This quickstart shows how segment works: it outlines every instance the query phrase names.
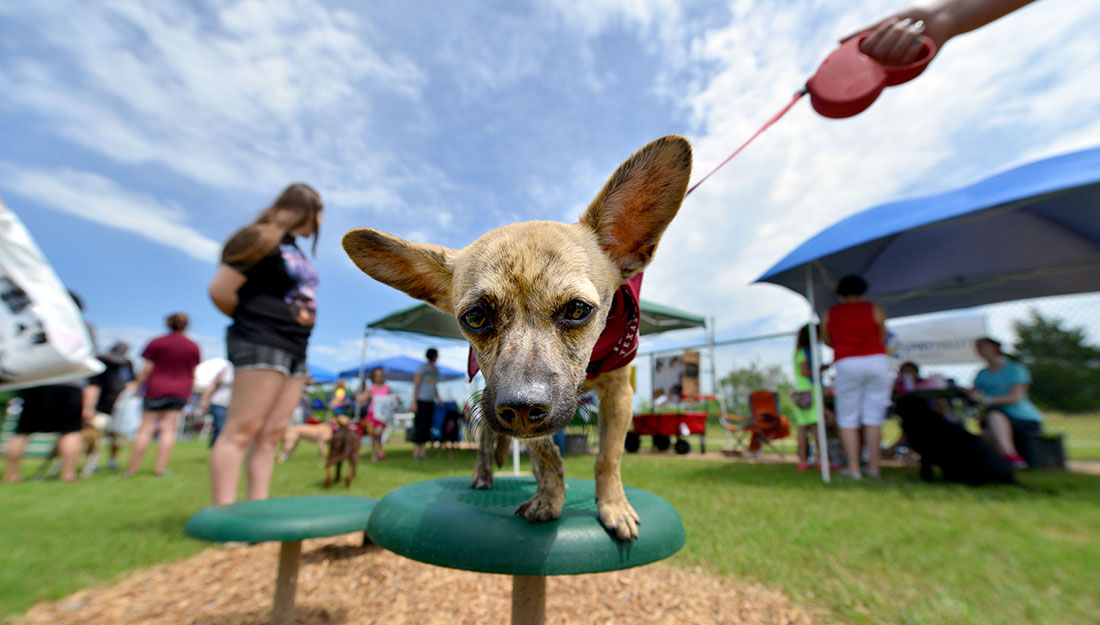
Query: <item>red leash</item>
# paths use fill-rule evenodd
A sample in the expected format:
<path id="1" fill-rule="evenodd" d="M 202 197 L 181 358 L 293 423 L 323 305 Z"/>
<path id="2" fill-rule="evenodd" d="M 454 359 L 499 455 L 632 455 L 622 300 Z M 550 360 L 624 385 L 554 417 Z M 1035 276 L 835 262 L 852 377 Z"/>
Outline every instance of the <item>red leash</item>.
<path id="1" fill-rule="evenodd" d="M 904 66 L 884 66 L 860 51 L 860 44 L 870 35 L 866 33 L 862 36 L 851 38 L 829 55 L 816 72 L 807 82 L 805 87 L 796 93 L 788 104 L 769 120 L 741 146 L 711 171 L 687 190 L 685 197 L 749 145 L 755 138 L 786 114 L 803 95 L 810 93 L 812 106 L 822 116 L 830 118 L 843 118 L 855 115 L 869 107 L 886 87 L 900 85 L 913 79 L 920 75 L 937 52 L 937 45 L 927 37 L 921 37 L 922 55 L 916 61 Z"/>
<path id="2" fill-rule="evenodd" d="M 796 93 L 789 102 L 775 115 L 770 119 L 744 143 L 728 157 L 717 166 L 699 180 L 686 191 L 685 197 L 693 192 L 696 188 L 710 177 L 731 160 L 746 147 L 757 137 L 787 113 L 801 97 L 807 93 L 804 87 Z"/>

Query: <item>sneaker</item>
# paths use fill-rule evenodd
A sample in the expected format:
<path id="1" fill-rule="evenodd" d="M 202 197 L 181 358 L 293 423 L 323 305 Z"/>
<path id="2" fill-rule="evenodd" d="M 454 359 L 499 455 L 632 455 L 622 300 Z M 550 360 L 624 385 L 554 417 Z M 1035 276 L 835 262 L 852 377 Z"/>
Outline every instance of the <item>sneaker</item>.
<path id="1" fill-rule="evenodd" d="M 809 463 L 801 462 L 796 465 L 796 470 L 801 471 L 806 471 L 811 469 L 812 467 Z"/>
<path id="2" fill-rule="evenodd" d="M 116 459 L 110 459 L 107 464 L 108 470 L 115 471 L 119 470 L 118 464 Z"/>
<path id="3" fill-rule="evenodd" d="M 840 475 L 850 479 L 858 481 L 863 479 L 862 473 L 858 472 L 851 472 L 847 470 L 842 470 L 837 472 Z"/>
<path id="4" fill-rule="evenodd" d="M 1014 469 L 1027 469 L 1031 467 L 1021 456 L 1017 455 L 1010 455 L 1005 457 L 1005 459 L 1010 465 Z"/>

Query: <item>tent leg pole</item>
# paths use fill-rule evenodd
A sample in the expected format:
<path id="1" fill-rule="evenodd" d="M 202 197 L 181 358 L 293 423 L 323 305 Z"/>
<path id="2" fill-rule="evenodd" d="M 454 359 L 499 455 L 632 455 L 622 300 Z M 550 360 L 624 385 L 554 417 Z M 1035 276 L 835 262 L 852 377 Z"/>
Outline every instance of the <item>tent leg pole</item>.
<path id="1" fill-rule="evenodd" d="M 721 390 L 720 382 L 717 377 L 716 370 L 715 345 L 714 334 L 716 322 L 714 317 L 710 317 L 707 321 L 706 333 L 710 355 L 710 371 L 712 379 L 712 393 L 717 397 L 720 413 L 726 415 L 726 408 L 724 399 L 724 395 Z"/>
<path id="2" fill-rule="evenodd" d="M 807 296 L 810 306 L 809 325 L 810 347 L 810 362 L 815 410 L 817 416 L 818 452 L 822 481 L 827 484 L 831 482 L 829 457 L 824 415 L 823 391 L 821 386 L 820 353 L 818 342 L 817 329 L 815 321 L 816 307 L 812 276 L 812 264 L 806 264 L 806 288 Z"/>
<path id="3" fill-rule="evenodd" d="M 360 365 L 359 370 L 359 388 L 357 393 L 361 393 L 365 387 L 365 368 L 367 353 L 368 338 L 370 333 L 370 327 L 365 325 L 362 344 Z M 355 401 L 355 419 L 360 420 L 362 408 L 359 401 Z"/>

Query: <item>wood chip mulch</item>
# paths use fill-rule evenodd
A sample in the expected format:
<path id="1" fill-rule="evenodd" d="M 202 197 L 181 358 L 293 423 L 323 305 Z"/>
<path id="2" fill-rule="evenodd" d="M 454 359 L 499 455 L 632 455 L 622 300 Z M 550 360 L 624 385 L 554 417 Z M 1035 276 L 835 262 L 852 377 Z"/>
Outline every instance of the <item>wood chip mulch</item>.
<path id="1" fill-rule="evenodd" d="M 302 625 L 382 623 L 388 625 L 507 624 L 510 619 L 511 577 L 445 569 L 412 561 L 374 546 L 361 548 L 361 534 L 304 541 L 297 597 L 296 622 Z M 212 548 L 187 559 L 135 571 L 111 587 L 86 589 L 57 601 L 38 604 L 13 622 L 19 625 L 135 624 L 258 625 L 269 622 L 279 544 L 269 543 L 250 547 Z M 810 625 L 821 620 L 794 604 L 781 592 L 660 563 L 630 570 L 591 575 L 548 578 L 547 624 L 642 624 Z"/>

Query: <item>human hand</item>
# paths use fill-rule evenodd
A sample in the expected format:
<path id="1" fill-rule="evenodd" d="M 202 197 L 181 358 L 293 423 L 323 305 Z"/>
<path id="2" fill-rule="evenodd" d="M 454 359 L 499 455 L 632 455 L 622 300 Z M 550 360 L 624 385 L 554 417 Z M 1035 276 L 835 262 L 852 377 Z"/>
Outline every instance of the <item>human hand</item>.
<path id="1" fill-rule="evenodd" d="M 860 50 L 883 65 L 890 66 L 906 65 L 919 60 L 922 49 L 921 45 L 922 37 L 928 37 L 936 46 L 937 52 L 950 36 L 939 13 L 928 9 L 914 7 L 900 12 L 842 38 L 839 43 L 843 43 L 854 37 L 869 33 L 868 37 L 860 44 Z"/>

